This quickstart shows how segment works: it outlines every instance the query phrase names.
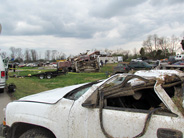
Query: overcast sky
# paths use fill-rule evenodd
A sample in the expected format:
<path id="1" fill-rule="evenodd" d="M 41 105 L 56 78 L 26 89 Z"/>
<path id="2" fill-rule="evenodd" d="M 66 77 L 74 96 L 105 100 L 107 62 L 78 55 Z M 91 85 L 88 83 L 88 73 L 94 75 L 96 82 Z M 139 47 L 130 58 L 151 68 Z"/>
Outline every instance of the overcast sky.
<path id="1" fill-rule="evenodd" d="M 10 47 L 35 49 L 40 51 L 51 50 L 56 50 L 61 51 L 67 55 L 76 55 L 87 50 L 96 49 L 101 50 L 108 49 L 113 50 L 117 49 L 132 50 L 136 47 L 138 51 L 142 45 L 143 40 L 149 35 L 157 34 L 159 36 L 169 37 L 173 35 L 181 38 L 184 31 L 184 0 L 28 0 L 0 0 L 0 23 L 2 26 L 2 31 L 0 37 L 0 47 L 1 51 L 7 51 L 8 53 Z"/>

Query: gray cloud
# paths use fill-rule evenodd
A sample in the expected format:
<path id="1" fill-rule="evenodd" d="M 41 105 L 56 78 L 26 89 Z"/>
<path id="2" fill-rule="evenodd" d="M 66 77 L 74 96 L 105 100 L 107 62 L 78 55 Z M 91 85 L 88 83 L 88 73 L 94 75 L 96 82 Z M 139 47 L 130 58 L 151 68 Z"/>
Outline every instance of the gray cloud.
<path id="1" fill-rule="evenodd" d="M 93 4 L 93 8 L 92 6 L 90 13 L 93 16 L 103 18 L 110 18 L 114 16 L 121 16 L 123 15 L 125 16 L 130 13 L 126 11 L 128 10 L 128 9 L 132 7 L 136 7 L 136 6 L 145 2 L 147 0 L 130 0 L 126 1 L 122 0 L 106 0 L 108 1 L 97 2 L 97 4 Z"/>
<path id="2" fill-rule="evenodd" d="M 13 2 L 9 0 L 0 0 L 0 22 L 2 25 L 2 31 L 1 35 L 6 36 L 19 36 L 17 37 L 26 36 L 35 37 L 48 36 L 47 39 L 52 35 L 51 39 L 55 38 L 65 40 L 63 39 L 70 40 L 67 38 L 72 38 L 77 39 L 80 44 L 89 44 L 93 49 L 95 46 L 100 47 L 109 48 L 115 46 L 124 44 L 135 41 L 143 41 L 147 35 L 153 32 L 156 33 L 161 28 L 168 27 L 169 30 L 179 36 L 184 30 L 184 20 L 183 16 L 184 12 L 183 8 L 184 4 L 183 0 L 165 0 L 161 1 L 155 0 L 100 0 L 88 0 L 84 1 L 78 0 L 71 0 L 67 1 L 61 0 L 33 0 L 29 1 L 21 0 L 17 0 Z M 165 34 L 167 36 L 173 34 L 168 34 L 168 30 Z M 39 40 L 35 39 L 34 45 Z M 181 32 L 178 31 L 180 26 Z M 0 40 L 1 43 L 2 36 Z"/>
<path id="3" fill-rule="evenodd" d="M 150 0 L 150 4 L 154 6 L 160 6 L 158 7 L 171 5 L 172 7 L 173 3 L 175 6 L 175 4 L 179 4 L 184 3 L 184 1 L 182 0 Z"/>

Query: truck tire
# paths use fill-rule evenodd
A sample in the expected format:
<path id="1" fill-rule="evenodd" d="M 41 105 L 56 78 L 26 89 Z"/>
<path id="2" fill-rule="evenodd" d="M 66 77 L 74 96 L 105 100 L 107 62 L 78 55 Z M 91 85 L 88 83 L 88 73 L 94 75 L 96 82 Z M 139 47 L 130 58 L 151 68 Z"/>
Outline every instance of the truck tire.
<path id="1" fill-rule="evenodd" d="M 4 92 L 4 88 L 0 88 L 0 93 L 3 93 Z"/>
<path id="2" fill-rule="evenodd" d="M 47 79 L 51 79 L 52 77 L 52 75 L 51 74 L 47 74 L 46 77 Z"/>
<path id="3" fill-rule="evenodd" d="M 44 79 L 44 75 L 42 74 L 40 74 L 39 77 L 39 79 Z"/>
<path id="4" fill-rule="evenodd" d="M 22 134 L 19 138 L 55 138 L 55 136 L 50 132 L 44 129 L 40 128 L 39 129 L 37 128 L 33 128 L 35 129 L 31 129 Z"/>

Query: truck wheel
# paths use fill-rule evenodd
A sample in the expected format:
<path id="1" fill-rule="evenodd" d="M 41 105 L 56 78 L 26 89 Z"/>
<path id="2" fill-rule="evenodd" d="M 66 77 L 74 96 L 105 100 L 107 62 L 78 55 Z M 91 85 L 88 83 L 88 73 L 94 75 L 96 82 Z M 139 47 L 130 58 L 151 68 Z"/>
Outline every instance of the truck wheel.
<path id="1" fill-rule="evenodd" d="M 39 77 L 39 79 L 44 79 L 44 75 L 42 74 L 40 74 Z"/>
<path id="2" fill-rule="evenodd" d="M 0 93 L 3 93 L 4 92 L 4 88 L 0 88 Z"/>
<path id="3" fill-rule="evenodd" d="M 47 74 L 46 78 L 49 79 L 53 78 L 52 77 L 52 75 L 51 74 Z"/>
<path id="4" fill-rule="evenodd" d="M 50 132 L 43 129 L 39 129 L 37 128 L 35 129 L 31 129 L 22 134 L 19 138 L 55 138 L 55 136 Z"/>

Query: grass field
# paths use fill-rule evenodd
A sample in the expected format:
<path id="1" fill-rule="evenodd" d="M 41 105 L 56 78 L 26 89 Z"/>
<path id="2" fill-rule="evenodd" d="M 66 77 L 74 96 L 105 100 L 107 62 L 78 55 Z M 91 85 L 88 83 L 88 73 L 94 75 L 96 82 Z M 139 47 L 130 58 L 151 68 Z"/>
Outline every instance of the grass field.
<path id="1" fill-rule="evenodd" d="M 51 79 L 39 79 L 36 77 L 15 78 L 13 78 L 9 77 L 8 82 L 7 80 L 7 85 L 14 83 L 16 86 L 16 92 L 15 92 L 11 94 L 13 99 L 18 99 L 25 96 L 37 93 L 48 90 L 61 87 L 83 83 L 88 82 L 92 82 L 98 80 L 107 78 L 107 73 L 111 73 L 113 71 L 113 67 L 117 64 L 107 64 L 107 65 L 101 68 L 100 72 L 96 73 L 77 73 L 69 72 L 69 73 L 65 75 L 61 75 Z M 39 70 L 36 68 L 21 68 L 21 70 L 14 73 L 15 72 L 9 72 L 9 76 L 17 75 L 18 76 L 26 76 L 29 74 L 36 74 L 42 71 L 43 73 L 43 70 Z"/>

